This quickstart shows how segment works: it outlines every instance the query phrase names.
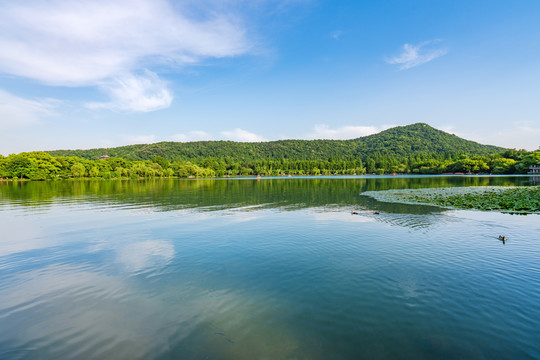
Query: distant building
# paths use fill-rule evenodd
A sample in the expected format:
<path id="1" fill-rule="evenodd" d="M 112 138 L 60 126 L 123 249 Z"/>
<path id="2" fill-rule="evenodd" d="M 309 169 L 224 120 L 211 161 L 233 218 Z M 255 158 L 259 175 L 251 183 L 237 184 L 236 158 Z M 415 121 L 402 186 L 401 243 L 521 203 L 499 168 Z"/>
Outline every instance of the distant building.
<path id="1" fill-rule="evenodd" d="M 107 159 L 110 157 L 107 155 L 103 155 L 99 157 L 100 161 L 102 159 Z"/>
<path id="2" fill-rule="evenodd" d="M 535 165 L 531 165 L 529 168 L 528 174 L 535 174 L 540 175 L 540 162 L 539 162 Z"/>

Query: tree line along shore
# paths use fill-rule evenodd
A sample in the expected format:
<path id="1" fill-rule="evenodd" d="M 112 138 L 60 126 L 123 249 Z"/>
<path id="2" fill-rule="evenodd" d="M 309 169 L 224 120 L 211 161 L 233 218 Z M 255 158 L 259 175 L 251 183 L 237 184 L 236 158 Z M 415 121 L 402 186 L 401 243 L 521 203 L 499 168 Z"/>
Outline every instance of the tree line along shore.
<path id="1" fill-rule="evenodd" d="M 0 178 L 4 180 L 47 180 L 97 178 L 106 179 L 129 178 L 133 179 L 163 177 L 217 177 L 236 176 L 341 175 L 384 174 L 443 174 L 447 173 L 478 174 L 526 174 L 530 166 L 540 162 L 540 150 L 530 151 L 510 149 L 487 155 L 418 153 L 410 156 L 376 155 L 372 156 L 343 158 L 333 157 L 327 159 L 313 160 L 282 158 L 240 160 L 229 157 L 218 158 L 214 157 L 170 160 L 162 156 L 156 156 L 148 160 L 128 160 L 118 157 L 108 157 L 92 160 L 74 156 L 53 156 L 46 152 L 26 152 L 4 156 L 0 155 Z"/>

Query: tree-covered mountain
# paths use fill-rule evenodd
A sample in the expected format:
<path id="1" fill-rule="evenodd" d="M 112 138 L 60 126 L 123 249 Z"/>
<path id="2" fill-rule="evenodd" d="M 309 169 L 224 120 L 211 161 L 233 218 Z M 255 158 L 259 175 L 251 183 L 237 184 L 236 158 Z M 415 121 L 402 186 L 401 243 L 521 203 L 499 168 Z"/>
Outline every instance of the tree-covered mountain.
<path id="1" fill-rule="evenodd" d="M 540 162 L 540 151 L 529 152 L 524 150 L 504 149 L 472 142 L 433 128 L 424 123 L 389 129 L 378 134 L 351 140 L 289 140 L 254 143 L 240 143 L 228 141 L 210 141 L 183 143 L 165 142 L 148 145 L 135 145 L 106 149 L 78 150 L 66 150 L 12 154 L 7 157 L 0 155 L 0 179 L 12 179 L 49 180 L 79 178 L 100 178 L 107 179 L 130 178 L 136 179 L 160 177 L 209 177 L 258 175 L 262 176 L 384 174 L 392 173 L 409 174 L 476 173 L 510 174 L 515 173 L 527 173 L 530 166 Z"/>
<path id="2" fill-rule="evenodd" d="M 483 156 L 503 151 L 500 147 L 485 145 L 470 141 L 434 128 L 424 123 L 418 123 L 411 125 L 396 127 L 372 135 L 349 140 L 285 140 L 251 143 L 227 141 L 167 142 L 142 145 L 133 145 L 110 148 L 101 148 L 85 150 L 57 150 L 47 152 L 54 156 L 75 156 L 87 159 L 96 159 L 103 155 L 122 158 L 128 160 L 150 160 L 157 156 L 161 156 L 171 161 L 179 160 L 186 161 L 212 158 L 219 159 L 227 158 L 236 161 L 249 161 L 282 159 L 297 160 L 318 160 L 358 158 L 363 159 L 385 156 L 401 159 L 413 156 L 432 157 L 458 156 L 456 155 Z"/>

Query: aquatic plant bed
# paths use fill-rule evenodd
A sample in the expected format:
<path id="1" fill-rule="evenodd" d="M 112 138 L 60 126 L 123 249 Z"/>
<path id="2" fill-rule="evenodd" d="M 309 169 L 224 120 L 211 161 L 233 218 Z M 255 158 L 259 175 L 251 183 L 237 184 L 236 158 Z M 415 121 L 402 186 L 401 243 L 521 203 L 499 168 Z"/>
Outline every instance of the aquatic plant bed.
<path id="1" fill-rule="evenodd" d="M 473 209 L 487 211 L 494 211 L 524 213 L 540 213 L 540 186 L 508 187 L 467 187 L 406 189 L 379 191 L 371 191 L 360 193 L 363 195 L 369 196 L 379 201 L 386 202 L 392 202 L 435 205 L 448 208 L 461 209 Z"/>

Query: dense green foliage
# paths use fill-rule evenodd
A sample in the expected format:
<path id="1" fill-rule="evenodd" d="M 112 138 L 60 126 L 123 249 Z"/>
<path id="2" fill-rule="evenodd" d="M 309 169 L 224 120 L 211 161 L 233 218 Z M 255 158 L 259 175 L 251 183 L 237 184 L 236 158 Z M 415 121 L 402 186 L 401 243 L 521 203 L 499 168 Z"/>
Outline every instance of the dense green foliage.
<path id="1" fill-rule="evenodd" d="M 219 159 L 211 158 L 194 161 L 170 161 L 157 155 L 153 160 L 130 161 L 120 158 L 110 158 L 98 160 L 89 160 L 71 156 L 62 156 L 54 157 L 44 152 L 36 152 L 13 154 L 7 157 L 0 157 L 0 178 L 42 180 L 74 178 L 102 178 L 106 179 L 121 178 L 183 177 L 244 176 L 258 174 L 268 176 L 293 175 L 343 175 L 373 173 L 394 173 L 433 174 L 449 172 L 466 173 L 490 173 L 503 174 L 526 173 L 529 166 L 540 161 L 540 151 L 532 152 L 508 150 L 501 153 L 488 156 L 471 156 L 461 155 L 454 158 L 450 156 L 443 158 L 412 156 L 401 161 L 389 156 L 363 159 L 358 158 L 319 160 L 292 160 L 288 159 L 247 161 L 243 162 L 236 161 L 231 158 Z"/>
<path id="2" fill-rule="evenodd" d="M 199 161 L 210 158 L 221 159 L 229 158 L 235 161 L 244 162 L 263 160 L 305 160 L 316 161 L 333 159 L 374 158 L 383 158 L 387 157 L 403 159 L 419 155 L 429 158 L 436 156 L 457 155 L 487 155 L 504 150 L 498 147 L 479 144 L 475 142 L 466 140 L 433 128 L 426 124 L 420 123 L 411 125 L 392 128 L 377 134 L 350 140 L 286 140 L 252 143 L 243 143 L 228 141 L 204 141 L 183 143 L 177 142 L 163 142 L 145 145 L 134 145 L 112 148 L 105 148 L 85 150 L 60 150 L 48 152 L 55 156 L 75 156 L 87 159 L 95 159 L 104 154 L 129 160 L 150 160 L 159 155 L 170 161 Z"/>
<path id="3" fill-rule="evenodd" d="M 175 172 L 171 167 L 164 169 L 157 162 L 147 161 L 128 161 L 118 158 L 112 158 L 101 160 L 88 160 L 72 156 L 62 157 L 56 157 L 44 152 L 30 152 L 28 153 L 13 154 L 6 157 L 0 156 L 0 178 L 5 178 L 39 180 L 45 180 L 88 177 L 93 178 L 99 177 L 107 179 L 132 177 L 132 178 L 164 176 L 173 176 Z M 200 174 L 205 176 L 210 174 L 202 172 Z"/>
<path id="4" fill-rule="evenodd" d="M 180 143 L 160 143 L 148 145 L 135 145 L 109 149 L 75 150 L 13 154 L 7 157 L 0 156 L 0 178 L 43 180 L 63 178 L 137 178 L 178 176 L 186 177 L 241 176 L 258 174 L 268 176 L 291 175 L 336 175 L 401 173 L 424 174 L 457 173 L 488 173 L 503 174 L 526 173 L 530 165 L 540 162 L 540 151 L 508 150 L 471 142 L 432 128 L 424 123 L 390 129 L 375 135 L 347 141 L 321 140 L 308 141 L 292 140 L 258 143 L 237 143 L 228 141 Z M 98 159 L 103 155 L 111 156 L 104 159 Z"/>
<path id="5" fill-rule="evenodd" d="M 440 188 L 405 190 L 398 190 L 367 192 L 363 194 L 373 197 L 378 200 L 388 202 L 393 201 L 397 202 L 431 204 L 437 205 L 450 208 L 469 209 L 474 209 L 488 211 L 496 211 L 528 213 L 540 212 L 540 186 L 526 186 L 524 187 L 476 187 L 454 188 Z"/>

